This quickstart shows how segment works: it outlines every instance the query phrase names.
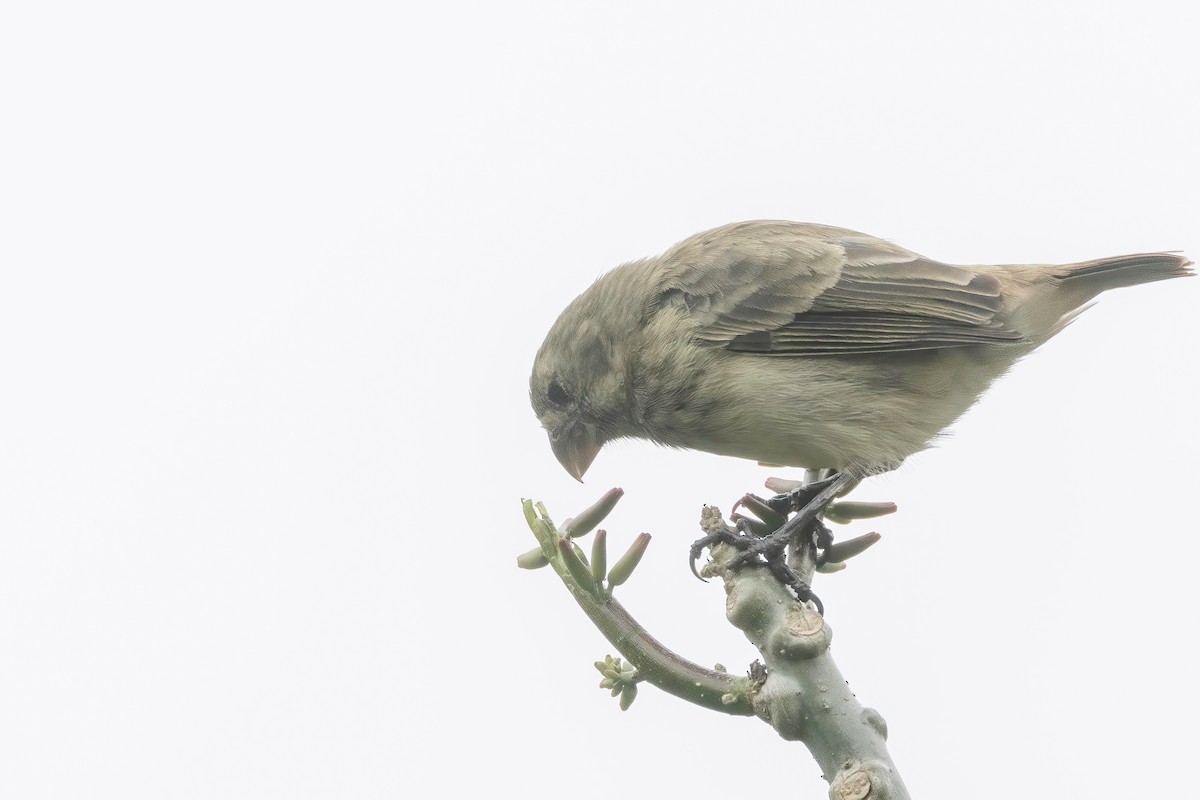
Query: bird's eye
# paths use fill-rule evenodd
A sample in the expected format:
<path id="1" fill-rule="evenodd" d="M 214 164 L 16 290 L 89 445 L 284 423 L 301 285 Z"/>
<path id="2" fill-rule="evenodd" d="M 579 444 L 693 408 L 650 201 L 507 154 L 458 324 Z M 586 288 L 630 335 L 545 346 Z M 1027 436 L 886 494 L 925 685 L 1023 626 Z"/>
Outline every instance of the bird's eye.
<path id="1" fill-rule="evenodd" d="M 549 385 L 547 395 L 549 400 L 554 404 L 560 406 L 567 404 L 570 399 L 569 395 L 557 381 L 552 381 Z"/>

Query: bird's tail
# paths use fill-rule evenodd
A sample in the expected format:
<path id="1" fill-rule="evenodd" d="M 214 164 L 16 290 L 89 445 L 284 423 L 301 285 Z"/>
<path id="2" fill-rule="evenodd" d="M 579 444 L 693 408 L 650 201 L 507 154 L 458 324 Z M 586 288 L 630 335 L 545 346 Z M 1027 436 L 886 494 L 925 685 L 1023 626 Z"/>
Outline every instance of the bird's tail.
<path id="1" fill-rule="evenodd" d="M 1192 262 L 1182 255 L 1170 253 L 1144 253 L 1103 258 L 1061 266 L 1059 276 L 1071 288 L 1086 292 L 1092 296 L 1109 289 L 1129 286 L 1177 277 L 1189 276 L 1194 274 L 1190 268 Z"/>
<path id="2" fill-rule="evenodd" d="M 1058 333 L 1091 306 L 1091 302 L 1097 295 L 1106 290 L 1173 278 L 1193 275 L 1190 261 L 1184 256 L 1172 253 L 1144 253 L 1103 258 L 1055 267 L 1052 273 L 1057 279 L 1057 289 L 1045 299 L 1051 301 L 1045 306 L 1029 310 L 1036 316 L 1040 313 L 1049 313 L 1046 339 Z"/>

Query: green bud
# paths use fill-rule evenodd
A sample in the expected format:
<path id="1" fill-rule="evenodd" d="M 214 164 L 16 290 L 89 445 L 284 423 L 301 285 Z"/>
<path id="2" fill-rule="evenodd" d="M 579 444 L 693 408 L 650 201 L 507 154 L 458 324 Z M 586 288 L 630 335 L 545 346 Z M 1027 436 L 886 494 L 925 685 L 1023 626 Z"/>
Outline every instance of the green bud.
<path id="1" fill-rule="evenodd" d="M 778 513 L 759 498 L 747 494 L 736 504 L 747 509 L 769 527 L 771 531 L 776 530 L 786 522 L 786 517 Z"/>
<path id="2" fill-rule="evenodd" d="M 743 520 L 745 525 L 753 535 L 762 538 L 767 536 L 775 530 L 765 523 L 747 516 L 735 513 L 730 516 L 735 523 Z"/>
<path id="3" fill-rule="evenodd" d="M 566 539 L 559 539 L 559 550 L 562 558 L 571 576 L 579 587 L 585 589 L 595 596 L 597 585 L 593 580 L 589 569 L 580 558 L 574 545 Z"/>
<path id="4" fill-rule="evenodd" d="M 586 565 L 588 563 L 587 558 L 584 553 L 582 549 L 576 544 L 572 543 L 572 548 L 580 562 Z"/>
<path id="5" fill-rule="evenodd" d="M 531 526 L 534 533 L 540 543 L 553 542 L 558 538 L 553 528 L 544 520 L 539 518 L 535 518 Z"/>
<path id="6" fill-rule="evenodd" d="M 538 501 L 533 504 L 538 514 L 538 516 L 546 522 L 552 530 L 556 528 L 546 509 L 542 502 Z"/>
<path id="7" fill-rule="evenodd" d="M 591 575 L 598 586 L 604 580 L 607 568 L 606 555 L 606 532 L 603 528 L 596 532 L 593 541 L 591 559 Z"/>
<path id="8" fill-rule="evenodd" d="M 842 562 L 863 552 L 881 539 L 881 535 L 875 532 L 871 532 L 855 538 L 841 542 L 836 542 L 825 549 L 823 553 L 823 559 L 827 562 Z"/>
<path id="9" fill-rule="evenodd" d="M 608 581 L 610 586 L 618 586 L 627 581 L 645 553 L 651 538 L 649 533 L 641 533 L 635 539 L 628 550 L 608 573 Z"/>
<path id="10" fill-rule="evenodd" d="M 637 694 L 637 688 L 636 684 L 627 684 L 622 689 L 620 693 L 621 697 L 619 702 L 619 706 L 622 711 L 628 710 L 636 698 Z"/>
<path id="11" fill-rule="evenodd" d="M 893 513 L 897 510 L 896 504 L 889 502 L 872 502 L 842 501 L 830 505 L 825 512 L 825 519 L 840 524 L 845 524 L 853 520 L 874 518 Z"/>
<path id="12" fill-rule="evenodd" d="M 619 670 L 621 666 L 621 658 L 614 658 L 610 653 L 601 661 L 594 662 L 594 667 L 603 675 L 616 674 Z"/>
<path id="13" fill-rule="evenodd" d="M 530 528 L 533 529 L 535 521 L 537 517 L 534 507 L 533 501 L 528 499 L 522 499 L 522 507 L 525 518 Z"/>
<path id="14" fill-rule="evenodd" d="M 522 554 L 517 557 L 517 564 L 519 568 L 532 570 L 544 567 L 549 564 L 549 560 L 546 556 L 541 547 L 539 547 Z"/>
<path id="15" fill-rule="evenodd" d="M 574 538 L 584 535 L 593 529 L 606 518 L 616 505 L 623 495 L 623 488 L 613 488 L 608 491 L 594 504 L 564 524 L 563 529 L 568 535 Z"/>
<path id="16" fill-rule="evenodd" d="M 785 494 L 805 486 L 805 482 L 772 477 L 766 480 L 764 485 L 769 490 L 777 494 Z"/>

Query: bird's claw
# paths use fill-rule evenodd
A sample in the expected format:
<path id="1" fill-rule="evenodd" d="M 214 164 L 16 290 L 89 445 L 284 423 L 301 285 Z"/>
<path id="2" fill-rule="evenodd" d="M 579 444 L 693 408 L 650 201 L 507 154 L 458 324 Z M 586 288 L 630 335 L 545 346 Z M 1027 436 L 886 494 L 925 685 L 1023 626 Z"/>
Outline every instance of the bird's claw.
<path id="1" fill-rule="evenodd" d="M 714 544 L 719 540 L 719 536 L 715 534 L 708 534 L 692 544 L 689 553 L 689 566 L 693 575 L 702 581 L 707 582 L 705 578 L 700 575 L 696 567 L 696 563 L 704 549 Z"/>
<path id="2" fill-rule="evenodd" d="M 765 499 L 747 493 L 733 508 L 744 506 L 759 517 L 762 522 L 734 515 L 737 532 L 724 527 L 712 531 L 692 545 L 690 552 L 690 567 L 697 578 L 696 562 L 704 548 L 723 541 L 739 550 L 726 564 L 724 568 L 735 570 L 751 564 L 765 565 L 779 581 L 791 588 L 802 603 L 811 602 L 822 615 L 823 605 L 808 583 L 787 564 L 787 546 L 794 536 L 799 546 L 810 548 L 811 557 L 818 566 L 823 563 L 823 553 L 833 542 L 832 533 L 820 518 L 828 504 L 852 484 L 847 476 L 837 474 Z M 802 543 L 803 537 L 809 537 L 808 543 Z"/>
<path id="3" fill-rule="evenodd" d="M 771 565 L 772 571 L 776 578 L 795 592 L 798 600 L 802 603 L 811 602 L 821 616 L 825 615 L 822 601 L 813 591 L 810 585 L 793 572 L 781 559 L 780 560 Z"/>
<path id="4" fill-rule="evenodd" d="M 689 552 L 689 565 L 693 574 L 699 579 L 706 582 L 696 569 L 696 563 L 704 549 L 718 543 L 724 543 L 743 551 L 753 548 L 755 544 L 764 540 L 755 535 L 751 529 L 747 520 L 738 518 L 735 522 L 737 533 L 721 528 L 716 529 L 697 540 L 691 546 Z M 744 553 L 739 553 L 734 560 L 740 559 Z"/>
<path id="5" fill-rule="evenodd" d="M 736 570 L 751 564 L 757 564 L 767 567 L 775 578 L 793 590 L 801 603 L 812 602 L 820 615 L 824 614 L 824 607 L 820 599 L 812 590 L 811 586 L 805 581 L 787 564 L 785 556 L 785 543 L 766 538 L 747 543 L 744 548 L 727 563 L 726 568 Z"/>
<path id="6" fill-rule="evenodd" d="M 749 540 L 746 534 L 742 533 L 738 538 L 738 542 L 735 546 L 741 551 L 728 562 L 727 567 L 735 570 L 752 563 L 769 564 L 774 560 L 780 559 L 784 553 L 786 541 L 780 541 L 772 535 L 767 537 Z"/>

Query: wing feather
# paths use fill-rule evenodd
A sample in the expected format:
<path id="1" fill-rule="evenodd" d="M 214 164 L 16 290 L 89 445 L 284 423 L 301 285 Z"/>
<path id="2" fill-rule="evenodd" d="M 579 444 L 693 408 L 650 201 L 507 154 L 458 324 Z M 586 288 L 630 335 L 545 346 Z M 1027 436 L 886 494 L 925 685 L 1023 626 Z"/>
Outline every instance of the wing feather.
<path id="1" fill-rule="evenodd" d="M 730 225 L 693 236 L 663 254 L 658 304 L 685 308 L 695 323 L 698 343 L 737 351 L 779 355 L 811 355 L 909 351 L 1020 341 L 1021 335 L 996 318 L 1003 302 L 999 280 L 988 273 L 933 261 L 884 240 L 840 228 L 785 222 L 759 221 Z"/>

